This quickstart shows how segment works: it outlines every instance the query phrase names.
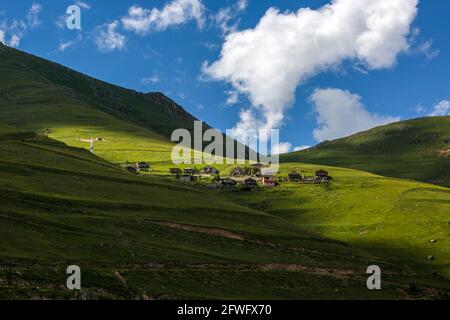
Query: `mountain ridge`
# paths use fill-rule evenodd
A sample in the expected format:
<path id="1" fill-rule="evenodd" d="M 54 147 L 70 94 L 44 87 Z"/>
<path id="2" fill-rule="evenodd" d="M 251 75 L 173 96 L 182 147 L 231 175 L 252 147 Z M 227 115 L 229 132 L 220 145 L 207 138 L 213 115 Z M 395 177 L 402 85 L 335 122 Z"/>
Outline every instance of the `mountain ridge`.
<path id="1" fill-rule="evenodd" d="M 331 141 L 325 141 L 309 149 L 282 155 L 280 157 L 281 162 L 290 162 L 297 161 L 351 168 L 397 178 L 412 179 L 449 187 L 450 183 L 450 116 L 441 116 L 439 117 L 425 117 L 396 122 L 361 132 L 342 138 Z"/>
<path id="2" fill-rule="evenodd" d="M 95 78 L 62 65 L 24 52 L 4 45 L 0 49 L 3 65 L 18 66 L 27 69 L 49 84 L 58 88 L 62 94 L 68 97 L 81 99 L 89 104 L 93 104 L 109 114 L 135 122 L 170 139 L 170 134 L 174 128 L 182 127 L 191 130 L 193 126 L 193 121 L 198 121 L 198 119 L 185 110 L 182 106 L 160 92 L 139 92 L 135 90 L 121 87 Z M 155 121 L 150 121 L 149 116 L 155 117 Z M 153 111 L 152 115 L 147 113 Z M 211 128 L 206 124 L 205 127 Z"/>

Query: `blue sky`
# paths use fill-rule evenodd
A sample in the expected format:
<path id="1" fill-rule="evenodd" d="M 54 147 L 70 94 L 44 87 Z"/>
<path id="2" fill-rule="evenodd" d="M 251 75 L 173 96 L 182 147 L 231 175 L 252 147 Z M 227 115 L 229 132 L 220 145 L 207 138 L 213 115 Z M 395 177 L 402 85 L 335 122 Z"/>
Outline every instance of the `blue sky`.
<path id="1" fill-rule="evenodd" d="M 219 129 L 259 127 L 281 127 L 281 151 L 288 151 L 300 146 L 313 145 L 322 140 L 333 139 L 391 121 L 429 115 L 450 114 L 450 84 L 450 1 L 385 0 L 336 1 L 306 0 L 289 1 L 243 0 L 217 1 L 212 0 L 128 1 L 87 0 L 77 4 L 81 7 L 82 30 L 68 30 L 63 23 L 67 7 L 78 2 L 46 0 L 24 1 L 1 1 L 0 6 L 0 40 L 20 49 L 57 62 L 105 81 L 141 91 L 162 91 L 198 118 Z"/>

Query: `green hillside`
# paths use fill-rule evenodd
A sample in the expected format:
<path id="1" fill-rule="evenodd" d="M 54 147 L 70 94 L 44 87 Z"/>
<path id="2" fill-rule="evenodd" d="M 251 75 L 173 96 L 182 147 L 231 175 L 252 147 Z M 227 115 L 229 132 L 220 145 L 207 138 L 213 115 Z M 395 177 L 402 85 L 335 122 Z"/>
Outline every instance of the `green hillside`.
<path id="1" fill-rule="evenodd" d="M 166 138 L 174 127 L 190 128 L 194 118 L 177 106 L 167 107 L 171 100 L 159 94 L 145 95 L 104 83 L 63 67 L 7 47 L 1 46 L 0 55 L 0 298 L 51 298 L 174 299 L 178 298 L 247 299 L 444 299 L 450 295 L 449 189 L 418 182 L 386 178 L 361 171 L 309 164 L 288 163 L 281 165 L 280 179 L 293 169 L 308 174 L 321 167 L 329 170 L 334 179 L 330 184 L 306 185 L 285 182 L 273 189 L 259 188 L 252 192 L 238 190 L 209 190 L 206 181 L 186 185 L 167 175 L 173 144 Z M 366 290 L 366 267 L 372 264 L 380 265 L 383 271 L 383 291 Z M 72 263 L 82 268 L 82 292 L 73 292 L 65 289 L 66 269 Z M 148 161 L 153 169 L 149 174 L 135 175 L 127 173 L 116 164 L 127 161 Z M 95 156 L 88 151 L 89 144 L 79 139 L 102 137 L 95 145 Z M 222 172 L 229 172 L 233 167 L 222 165 Z M 50 130 L 48 137 L 44 135 L 45 128 Z"/>
<path id="2" fill-rule="evenodd" d="M 70 264 L 80 265 L 83 271 L 83 286 L 87 288 L 82 293 L 85 297 L 124 298 L 313 298 L 402 297 L 402 293 L 392 285 L 380 294 L 364 290 L 364 266 L 376 262 L 399 276 L 394 282 L 406 291 L 411 280 L 400 275 L 401 269 L 364 254 L 343 243 L 310 233 L 278 217 L 231 203 L 219 194 L 213 194 L 159 178 L 133 176 L 83 150 L 71 147 L 47 138 L 19 132 L 2 126 L 0 130 L 0 264 L 0 298 L 39 298 L 74 297 L 74 293 L 64 289 L 66 267 Z M 435 281 L 418 276 L 413 279 L 426 287 L 442 287 Z"/>
<path id="3" fill-rule="evenodd" d="M 0 70 L 2 75 L 0 79 L 0 97 L 2 113 L 2 122 L 9 123 L 35 130 L 41 130 L 79 122 L 86 125 L 98 123 L 100 117 L 107 117 L 101 113 L 106 113 L 110 119 L 123 120 L 133 123 L 169 139 L 173 129 L 182 128 L 192 129 L 195 118 L 170 99 L 160 93 L 141 93 L 109 84 L 95 79 L 60 65 L 28 54 L 6 46 L 0 46 Z M 12 112 L 19 107 L 28 111 L 28 117 Z M 40 114 L 37 119 L 35 112 L 38 108 Z"/>
<path id="4" fill-rule="evenodd" d="M 161 93 L 141 93 L 109 84 L 95 79 L 62 66 L 6 46 L 0 45 L 0 122 L 42 135 L 48 128 L 50 137 L 75 147 L 89 148 L 89 143 L 79 141 L 99 137 L 106 141 L 95 144 L 95 153 L 113 163 L 144 161 L 153 161 L 157 171 L 160 164 L 166 169 L 173 145 L 169 138 L 174 129 L 183 128 L 192 131 L 196 118 L 186 112 L 183 108 Z M 210 127 L 204 123 L 204 130 Z"/>
<path id="5" fill-rule="evenodd" d="M 344 204 L 332 215 L 322 204 L 324 195 L 321 186 L 307 196 L 304 189 L 291 186 L 276 190 L 245 194 L 249 203 L 243 201 L 244 194 L 235 194 L 238 199 L 226 192 L 212 192 L 200 186 L 183 186 L 169 179 L 131 175 L 84 150 L 71 147 L 47 138 L 0 127 L 0 298 L 182 298 L 277 298 L 281 299 L 318 298 L 340 299 L 345 298 L 443 298 L 450 290 L 450 283 L 440 276 L 431 275 L 432 270 L 448 270 L 448 232 L 440 227 L 445 217 L 441 213 L 427 219 L 428 230 L 417 234 L 417 240 L 409 245 L 404 237 L 418 231 L 405 223 L 402 227 L 404 235 L 382 238 L 393 230 L 390 222 L 376 234 L 377 243 L 371 233 L 386 218 L 361 212 L 362 220 L 355 214 L 350 222 L 345 220 L 344 209 L 356 205 L 336 192 L 332 197 Z M 365 268 L 373 263 L 383 267 L 385 283 L 383 291 L 374 292 L 365 289 Z M 76 294 L 64 289 L 66 266 L 77 263 L 82 269 L 84 290 Z M 362 179 L 369 184 L 381 180 L 368 174 L 353 172 L 346 179 L 345 169 L 334 169 L 343 193 L 346 185 L 354 186 L 352 179 L 359 185 Z M 436 210 L 448 203 L 448 190 L 428 187 L 430 193 L 420 197 L 421 204 L 432 200 L 430 195 L 436 194 Z M 427 268 L 417 268 L 416 262 L 424 259 L 421 254 L 436 254 L 436 261 Z M 413 194 L 397 205 L 400 212 L 407 206 L 414 206 L 416 200 Z M 431 234 L 439 239 L 436 246 L 427 248 L 423 243 Z M 392 258 L 404 253 L 405 259 L 393 264 L 383 257 Z M 317 233 L 344 239 L 350 244 L 324 237 Z M 304 202 L 305 197 L 320 197 L 313 203 Z M 359 233 L 362 227 L 368 231 L 367 238 Z M 392 241 L 392 252 L 386 252 L 386 245 Z M 406 250 L 411 250 L 412 255 L 406 258 Z M 354 240 L 359 237 L 364 240 L 361 244 Z M 297 191 L 301 196 L 292 197 Z"/>
<path id="6" fill-rule="evenodd" d="M 313 163 L 351 168 L 375 173 L 392 177 L 417 180 L 450 187 L 450 116 L 436 117 L 423 118 L 399 122 L 379 127 L 341 139 L 322 143 L 315 147 L 308 150 L 281 155 L 281 161 L 286 163 L 291 162 L 298 162 Z"/>
<path id="7" fill-rule="evenodd" d="M 287 177 L 288 173 L 295 171 L 311 177 L 319 169 L 326 169 L 333 179 L 330 183 L 320 184 L 302 184 L 287 182 L 276 188 L 256 193 L 230 193 L 230 200 L 250 208 L 256 209 L 281 218 L 295 225 L 330 238 L 341 240 L 356 247 L 399 264 L 407 265 L 423 272 L 436 271 L 450 280 L 450 189 L 418 182 L 388 178 L 355 170 L 309 164 L 292 163 L 282 165 L 279 177 Z M 428 260 L 429 255 L 434 257 L 433 261 Z"/>

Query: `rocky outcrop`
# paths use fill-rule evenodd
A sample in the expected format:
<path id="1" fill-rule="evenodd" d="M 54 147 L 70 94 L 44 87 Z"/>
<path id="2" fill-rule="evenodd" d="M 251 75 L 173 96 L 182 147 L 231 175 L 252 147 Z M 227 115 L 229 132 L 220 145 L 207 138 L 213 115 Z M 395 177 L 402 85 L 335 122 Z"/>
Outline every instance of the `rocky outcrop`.
<path id="1" fill-rule="evenodd" d="M 166 96 L 160 92 L 152 92 L 144 94 L 145 99 L 149 104 L 154 105 L 158 105 L 163 107 L 165 112 L 171 116 L 180 120 L 189 121 L 193 121 L 198 120 L 190 114 L 186 110 L 171 99 Z"/>

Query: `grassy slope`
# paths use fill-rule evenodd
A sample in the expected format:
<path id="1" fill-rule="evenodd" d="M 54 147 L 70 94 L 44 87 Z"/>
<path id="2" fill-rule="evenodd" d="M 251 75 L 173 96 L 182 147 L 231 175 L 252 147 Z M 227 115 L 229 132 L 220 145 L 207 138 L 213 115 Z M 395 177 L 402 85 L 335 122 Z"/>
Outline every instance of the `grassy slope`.
<path id="1" fill-rule="evenodd" d="M 28 125 L 35 129 L 45 129 L 47 124 L 51 126 L 53 117 L 63 107 L 66 113 L 79 110 L 73 107 L 85 107 L 106 113 L 116 118 L 137 124 L 168 139 L 175 128 L 184 128 L 191 129 L 195 118 L 174 102 L 160 93 L 151 93 L 145 94 L 106 83 L 95 79 L 60 65 L 3 45 L 0 49 L 0 67 L 2 71 L 1 95 L 4 99 L 2 105 L 11 108 L 15 105 L 22 107 L 31 105 L 52 116 L 47 118 L 51 121 L 46 123 L 38 120 L 30 122 L 29 118 L 15 118 L 10 120 L 19 122 L 23 125 Z M 85 112 L 77 112 L 79 120 L 86 118 Z M 56 126 L 61 124 L 61 118 L 57 118 L 53 121 Z"/>
<path id="2" fill-rule="evenodd" d="M 293 162 L 315 163 L 356 169 L 393 177 L 419 180 L 449 187 L 450 183 L 450 116 L 444 117 L 434 117 L 417 119 L 395 123 L 380 127 L 345 138 L 323 143 L 309 150 L 292 153 L 281 156 L 281 161 L 286 163 Z"/>
<path id="3" fill-rule="evenodd" d="M 95 79 L 60 65 L 5 46 L 0 46 L 0 118 L 2 123 L 11 125 L 27 130 L 42 133 L 49 128 L 51 137 L 72 146 L 89 148 L 89 144 L 77 140 L 100 136 L 108 141 L 104 143 L 97 143 L 95 147 L 96 154 L 114 163 L 144 161 L 153 161 L 157 170 L 167 170 L 173 143 L 169 140 L 174 129 L 184 128 L 192 132 L 195 118 L 169 98 L 160 93 L 141 93 L 109 84 Z M 210 128 L 206 123 L 204 129 Z"/>
<path id="4" fill-rule="evenodd" d="M 228 202 L 221 193 L 211 194 L 200 189 L 183 186 L 157 177 L 139 177 L 128 174 L 83 150 L 72 148 L 50 139 L 20 132 L 0 126 L 0 297 L 73 297 L 73 293 L 64 289 L 66 265 L 73 263 L 83 268 L 84 297 L 127 298 L 143 297 L 170 298 L 180 297 L 203 298 L 402 298 L 423 292 L 408 292 L 412 280 L 424 287 L 444 285 L 435 280 L 420 276 L 409 278 L 400 274 L 401 268 L 383 262 L 339 242 L 317 236 L 275 216 Z M 364 289 L 364 270 L 367 265 L 376 262 L 395 273 L 395 283 L 388 285 L 383 292 L 371 292 Z M 242 236 L 246 240 L 238 240 L 201 232 L 196 232 L 160 225 L 161 221 L 229 230 Z"/>
<path id="5" fill-rule="evenodd" d="M 89 143 L 77 141 L 94 137 L 102 137 L 108 141 L 95 144 L 95 153 L 113 163 L 143 161 L 151 161 L 158 166 L 158 162 L 166 168 L 173 145 L 168 139 L 174 128 L 186 128 L 190 130 L 195 119 L 172 101 L 161 94 L 143 94 L 104 83 L 51 62 L 27 54 L 14 49 L 2 46 L 0 50 L 0 118 L 2 123 L 41 134 L 48 128 L 51 137 L 72 146 L 89 148 Z"/>
<path id="6" fill-rule="evenodd" d="M 336 183 L 342 190 L 333 194 L 340 209 L 325 201 L 329 193 L 317 193 L 321 186 L 276 189 L 255 194 L 236 194 L 231 203 L 227 198 L 233 194 L 212 193 L 202 187 L 182 187 L 162 177 L 135 177 L 124 173 L 117 167 L 80 149 L 68 147 L 56 141 L 0 125 L 1 136 L 0 167 L 1 211 L 0 242 L 1 250 L 0 291 L 3 297 L 62 296 L 69 297 L 73 295 L 59 286 L 65 281 L 64 267 L 70 262 L 82 264 L 84 284 L 101 296 L 124 297 L 145 296 L 162 297 L 257 298 L 397 298 L 430 296 L 430 292 L 408 287 L 412 282 L 420 286 L 447 286 L 443 279 L 429 275 L 436 268 L 447 273 L 448 251 L 433 251 L 446 243 L 439 215 L 426 223 L 440 230 L 438 245 L 427 250 L 423 245 L 412 246 L 405 239 L 414 236 L 420 226 L 403 225 L 401 240 L 387 237 L 381 251 L 369 244 L 399 231 L 393 227 L 384 236 L 368 237 L 365 244 L 356 240 L 353 227 L 370 227 L 372 222 L 359 219 L 360 213 L 367 219 L 363 204 L 350 196 L 360 190 L 362 199 L 371 199 L 374 189 L 360 187 L 360 180 L 366 173 L 354 172 L 356 178 L 348 180 L 344 174 Z M 79 142 L 78 138 L 103 137 L 109 141 L 96 144 L 96 154 L 109 162 L 149 161 L 159 174 L 168 171 L 171 147 L 158 123 L 166 129 L 167 109 L 155 113 L 141 94 L 102 83 L 8 48 L 7 57 L 0 60 L 0 122 L 40 133 L 47 127 L 51 130 L 50 137 L 74 147 L 88 148 L 88 144 Z M 360 248 L 391 260 L 400 252 L 413 251 L 413 258 L 404 260 L 414 265 L 422 275 L 397 274 L 399 268 L 386 265 L 394 274 L 384 291 L 376 293 L 364 290 L 364 269 L 371 261 L 355 257 L 355 249 L 361 255 Z M 161 220 L 230 230 L 245 235 L 246 242 L 186 230 L 174 229 L 153 222 Z M 389 183 L 377 189 L 380 197 L 386 197 L 386 206 L 394 206 L 397 198 L 390 197 L 394 184 Z M 353 243 L 351 247 L 321 238 L 303 229 L 307 229 Z M 415 210 L 414 199 L 406 198 L 405 203 L 413 219 L 419 220 L 424 212 Z M 436 261 L 428 266 L 420 263 L 427 252 L 437 255 Z M 442 202 L 436 208 L 441 211 L 448 203 L 447 194 L 438 192 Z M 392 252 L 386 251 L 389 241 L 396 241 Z M 384 211 L 375 211 L 375 218 L 384 219 Z M 277 197 L 291 193 L 291 197 L 279 202 Z M 309 220 L 298 219 L 306 209 Z M 298 263 L 309 267 L 308 271 L 298 269 Z M 413 184 L 407 184 L 397 190 L 408 190 Z M 331 269 L 339 269 L 331 275 L 322 275 Z M 340 212 L 340 219 L 335 221 L 334 212 Z M 342 275 L 349 271 L 355 274 L 349 277 Z M 179 122 L 187 115 L 179 115 Z M 344 215 L 351 208 L 351 215 Z M 0 48 L 0 55 L 6 52 Z"/>
<path id="7" fill-rule="evenodd" d="M 281 175 L 286 176 L 292 170 L 302 171 L 309 176 L 320 168 L 328 169 L 334 179 L 330 184 L 314 185 L 305 185 L 293 183 L 285 183 L 280 187 L 256 193 L 240 193 L 230 194 L 234 202 L 280 217 L 298 226 L 334 239 L 338 239 L 357 247 L 400 264 L 404 264 L 426 273 L 437 271 L 445 277 L 450 278 L 450 207 L 450 189 L 412 181 L 392 179 L 350 169 L 296 163 L 294 164 L 283 164 Z M 435 261 L 428 261 L 429 254 L 435 257 Z M 437 240 L 432 244 L 430 240 Z"/>

